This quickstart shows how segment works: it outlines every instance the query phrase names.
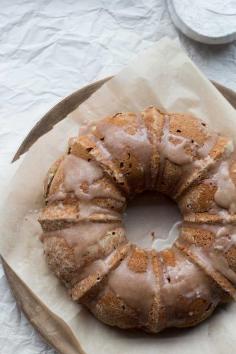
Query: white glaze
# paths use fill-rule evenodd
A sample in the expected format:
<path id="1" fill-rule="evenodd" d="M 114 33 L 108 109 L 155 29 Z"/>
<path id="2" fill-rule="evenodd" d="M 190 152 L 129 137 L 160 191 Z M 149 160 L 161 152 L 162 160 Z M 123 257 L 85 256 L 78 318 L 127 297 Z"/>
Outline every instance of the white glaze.
<path id="1" fill-rule="evenodd" d="M 108 160 L 112 160 L 112 155 L 108 150 L 102 143 L 100 140 L 97 140 L 96 142 L 96 146 L 99 150 L 103 158 L 103 159 Z"/>
<path id="2" fill-rule="evenodd" d="M 210 259 L 214 268 L 217 270 L 233 283 L 236 287 L 236 273 L 231 269 L 230 269 L 227 261 L 223 255 L 216 254 L 212 252 L 210 252 Z"/>
<path id="3" fill-rule="evenodd" d="M 91 275 L 97 275 L 97 277 L 101 278 L 101 277 L 109 272 L 111 265 L 113 262 L 113 261 L 115 254 L 117 251 L 115 250 L 103 259 L 99 259 L 85 266 L 82 270 L 78 275 L 79 276 L 78 279 L 79 281 Z"/>
<path id="4" fill-rule="evenodd" d="M 68 192 L 73 192 L 78 198 L 83 199 L 91 199 L 94 197 L 92 191 L 90 187 L 93 183 L 103 177 L 103 171 L 96 163 L 92 161 L 88 162 L 89 161 L 77 157 L 73 155 L 67 155 L 63 162 L 64 184 L 65 190 Z M 84 192 L 82 188 L 83 183 L 87 184 L 88 191 Z"/>
<path id="5" fill-rule="evenodd" d="M 210 257 L 206 253 L 205 254 L 201 248 L 194 246 L 196 245 L 191 245 L 189 248 L 192 253 L 198 259 L 200 263 L 204 268 L 208 274 L 211 274 L 215 270 L 212 264 Z"/>
<path id="6" fill-rule="evenodd" d="M 223 226 L 202 224 L 204 225 L 199 226 L 199 228 L 212 232 L 214 234 L 214 238 L 213 243 L 209 251 L 211 251 L 210 252 L 215 250 L 219 251 L 226 252 L 233 246 L 236 245 L 236 226 L 234 225 L 228 224 Z"/>
<path id="7" fill-rule="evenodd" d="M 168 247 L 171 247 L 175 241 L 178 237 L 180 232 L 180 228 L 182 224 L 182 222 L 178 221 L 179 222 L 174 223 L 168 233 L 167 238 L 163 239 L 159 238 L 154 238 L 152 244 L 151 248 L 160 251 Z"/>
<path id="8" fill-rule="evenodd" d="M 218 137 L 218 134 L 214 133 L 212 133 L 212 134 L 208 136 L 206 140 L 202 146 L 198 148 L 198 153 L 202 158 L 206 158 L 207 157 L 209 153 L 215 145 L 217 141 Z"/>
<path id="9" fill-rule="evenodd" d="M 68 155 L 64 160 L 62 164 L 64 179 L 62 184 L 60 185 L 59 190 L 48 198 L 48 202 L 52 202 L 65 199 L 66 197 L 66 193 L 70 192 L 74 193 L 77 198 L 81 201 L 81 214 L 87 214 L 86 209 L 90 208 L 94 209 L 98 207 L 88 203 L 85 203 L 92 199 L 97 198 L 111 198 L 120 201 L 125 202 L 125 199 L 115 187 L 111 185 L 108 179 L 103 178 L 103 172 L 101 168 L 94 162 L 85 160 L 77 157 L 73 155 Z"/>
<path id="10" fill-rule="evenodd" d="M 91 202 L 81 201 L 80 200 L 79 207 L 79 216 L 81 220 L 86 219 L 95 214 L 108 215 L 113 216 L 119 219 L 121 218 L 120 213 L 119 213 L 114 210 L 108 209 L 92 203 Z"/>
<path id="11" fill-rule="evenodd" d="M 210 212 L 211 214 L 212 210 L 215 214 L 215 212 L 221 217 L 223 221 L 222 222 L 223 224 L 227 224 L 231 220 L 231 216 L 228 211 L 228 210 L 223 209 L 216 205 L 216 206 L 211 209 Z"/>
<path id="12" fill-rule="evenodd" d="M 230 176 L 229 167 L 229 162 L 227 161 L 223 161 L 219 166 L 217 172 L 213 177 L 212 180 L 216 182 L 217 186 L 217 190 L 215 193 L 214 198 L 216 203 L 220 206 L 224 208 L 229 210 L 230 213 L 235 213 L 236 211 L 236 187 L 232 180 Z"/>
<path id="13" fill-rule="evenodd" d="M 203 145 L 201 146 L 191 139 L 170 133 L 169 128 L 169 117 L 165 115 L 165 123 L 163 129 L 163 133 L 161 141 L 159 147 L 162 161 L 164 157 L 167 158 L 172 162 L 178 165 L 183 165 L 184 171 L 187 172 L 191 172 L 193 166 L 196 167 L 202 167 L 207 164 L 213 162 L 213 159 L 208 155 L 216 143 L 218 136 L 216 133 L 209 135 L 206 139 Z M 201 159 L 193 160 L 193 156 L 197 154 L 201 157 Z M 186 147 L 190 147 L 192 154 L 186 153 Z"/>
<path id="14" fill-rule="evenodd" d="M 85 253 L 87 248 L 92 244 L 97 243 L 107 232 L 116 228 L 121 225 L 117 223 L 107 223 L 85 222 L 81 222 L 75 226 L 68 228 L 56 231 L 48 232 L 44 233 L 44 237 L 60 237 L 65 239 L 69 246 L 74 248 L 74 251 L 77 261 L 80 262 L 81 256 Z"/>
<path id="15" fill-rule="evenodd" d="M 177 253 L 175 255 L 175 266 L 168 266 L 165 262 L 164 267 L 164 281 L 162 290 L 162 294 L 164 299 L 165 305 L 171 306 L 175 306 L 176 300 L 179 295 L 191 301 L 197 298 L 204 298 L 208 295 L 208 290 L 207 286 L 205 282 L 206 278 L 204 274 L 195 264 L 190 261 L 184 256 Z"/>
<path id="16" fill-rule="evenodd" d="M 185 245 L 191 252 L 197 260 L 202 266 L 208 274 L 212 274 L 217 271 L 219 272 L 229 280 L 236 286 L 236 274 L 230 267 L 227 261 L 226 256 L 226 252 L 232 247 L 236 247 L 236 226 L 234 225 L 228 224 L 224 226 L 218 225 L 212 225 L 204 224 L 202 225 L 198 225 L 199 230 L 200 229 L 209 231 L 214 234 L 213 242 L 209 246 L 205 247 L 196 246 L 195 244 L 189 244 L 187 240 L 180 239 L 179 242 Z"/>
<path id="17" fill-rule="evenodd" d="M 192 160 L 192 156 L 186 153 L 186 149 L 184 148 L 190 144 L 190 140 L 181 136 L 174 135 L 170 133 L 169 128 L 169 120 L 168 116 L 165 116 L 165 123 L 163 129 L 163 133 L 160 144 L 159 145 L 159 150 L 161 157 L 161 161 L 165 158 L 174 163 L 180 165 L 189 164 Z"/>
<path id="18" fill-rule="evenodd" d="M 207 166 L 208 168 L 213 165 L 214 165 L 215 161 L 214 160 L 211 156 L 208 155 L 208 156 L 202 159 L 198 159 L 193 162 L 193 166 L 197 168 L 198 169 L 202 169 Z"/>
<path id="19" fill-rule="evenodd" d="M 146 271 L 142 273 L 138 273 L 131 270 L 128 266 L 128 259 L 125 259 L 116 269 L 109 274 L 108 284 L 111 289 L 120 297 L 124 300 L 124 302 L 132 308 L 138 309 L 144 316 L 148 314 L 152 305 L 154 296 L 157 290 L 156 279 L 151 265 L 150 260 Z"/>
<path id="20" fill-rule="evenodd" d="M 224 155 L 226 158 L 230 156 L 234 151 L 234 144 L 232 139 L 229 139 L 226 145 L 225 146 L 225 150 Z"/>
<path id="21" fill-rule="evenodd" d="M 62 184 L 59 188 L 59 190 L 55 193 L 51 195 L 47 198 L 47 200 L 49 204 L 57 201 L 63 201 L 66 197 L 66 192 L 62 190 Z"/>
<path id="22" fill-rule="evenodd" d="M 221 227 L 217 230 L 215 238 L 213 247 L 215 250 L 219 250 L 225 252 L 227 252 L 230 248 L 236 244 L 236 228 L 235 226 L 227 225 L 228 226 Z"/>
<path id="23" fill-rule="evenodd" d="M 137 116 L 136 122 L 136 126 L 132 127 L 132 132 L 126 130 L 129 125 L 121 126 L 116 125 L 108 122 L 99 122 L 98 127 L 99 132 L 103 135 L 104 139 L 103 142 L 105 147 L 106 147 L 113 157 L 120 159 L 128 149 L 133 153 L 144 169 L 148 168 L 150 162 L 152 151 L 152 147 L 150 142 L 148 138 L 147 131 L 141 120 Z"/>

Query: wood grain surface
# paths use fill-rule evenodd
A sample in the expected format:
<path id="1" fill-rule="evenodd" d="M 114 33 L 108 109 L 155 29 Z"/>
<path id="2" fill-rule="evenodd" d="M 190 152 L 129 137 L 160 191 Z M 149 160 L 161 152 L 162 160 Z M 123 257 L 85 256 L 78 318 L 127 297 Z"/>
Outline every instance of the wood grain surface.
<path id="1" fill-rule="evenodd" d="M 46 307 L 32 292 L 27 286 L 16 274 L 10 267 L 4 259 L 2 258 L 3 267 L 11 289 L 17 303 L 31 323 L 49 344 L 56 349 L 59 353 L 66 354 L 85 354 L 78 341 L 75 337 L 72 332 L 64 322 L 50 311 Z M 63 119 L 83 102 L 106 82 L 111 78 L 108 77 L 76 91 L 61 101 L 46 114 L 42 118 L 34 127 L 27 136 L 22 143 L 14 156 L 13 161 L 17 160 L 25 152 L 37 141 L 37 139 L 49 131 L 57 123 Z M 236 109 L 236 93 L 233 91 L 215 82 L 212 82 L 216 87 L 231 104 Z"/>

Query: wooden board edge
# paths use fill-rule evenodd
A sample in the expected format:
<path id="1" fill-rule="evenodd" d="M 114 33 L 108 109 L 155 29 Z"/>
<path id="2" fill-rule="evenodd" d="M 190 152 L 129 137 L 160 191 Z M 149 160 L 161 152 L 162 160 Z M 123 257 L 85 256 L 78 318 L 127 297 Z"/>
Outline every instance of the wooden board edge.
<path id="1" fill-rule="evenodd" d="M 56 349 L 58 353 L 65 354 L 86 354 L 81 347 L 78 341 L 66 323 L 59 318 L 46 307 L 40 300 L 19 277 L 8 264 L 5 259 L 1 256 L 2 265 L 13 295 L 19 308 L 25 315 L 28 320 L 39 333 L 46 342 Z M 53 335 L 48 335 L 48 333 L 53 333 Z M 63 332 L 61 329 L 63 326 Z"/>

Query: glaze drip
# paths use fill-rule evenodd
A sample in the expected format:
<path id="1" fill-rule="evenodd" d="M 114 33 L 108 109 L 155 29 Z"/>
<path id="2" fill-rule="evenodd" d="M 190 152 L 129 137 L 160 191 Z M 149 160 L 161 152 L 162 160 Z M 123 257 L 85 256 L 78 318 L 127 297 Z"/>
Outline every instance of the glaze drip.
<path id="1" fill-rule="evenodd" d="M 85 199 L 91 199 L 94 197 L 93 190 L 91 190 L 91 184 L 103 177 L 103 170 L 99 167 L 92 161 L 89 162 L 81 158 L 72 155 L 68 155 L 63 162 L 64 183 L 64 187 L 67 192 L 73 192 L 78 198 Z"/>
<path id="2" fill-rule="evenodd" d="M 75 226 L 61 230 L 49 232 L 44 233 L 43 238 L 54 237 L 59 237 L 65 239 L 68 245 L 73 248 L 76 259 L 78 263 L 82 261 L 83 255 L 86 255 L 86 252 L 89 246 L 93 244 L 97 244 L 101 238 L 105 235 L 110 231 L 122 226 L 118 223 L 111 223 L 81 222 Z"/>
<path id="3" fill-rule="evenodd" d="M 219 135 L 216 133 L 214 133 L 210 135 L 206 138 L 206 140 L 202 146 L 198 148 L 198 155 L 202 158 L 206 158 L 208 157 L 211 150 L 212 150 L 216 143 Z"/>
<path id="4" fill-rule="evenodd" d="M 205 276 L 203 272 L 193 263 L 181 254 L 177 254 L 175 257 L 175 263 L 167 265 L 164 261 L 164 275 L 165 273 L 163 291 L 164 294 L 165 304 L 169 306 L 174 306 L 178 297 L 181 296 L 190 300 L 206 296 L 206 288 L 204 284 Z"/>
<path id="5" fill-rule="evenodd" d="M 220 206 L 226 209 L 228 209 L 231 214 L 235 213 L 236 211 L 236 187 L 231 178 L 230 173 L 230 168 L 229 161 L 223 161 L 220 165 L 218 169 L 216 174 L 213 177 L 213 181 L 215 181 L 217 185 L 217 190 L 214 196 L 215 202 Z"/>
<path id="6" fill-rule="evenodd" d="M 162 160 L 167 158 L 170 161 L 178 165 L 184 165 L 190 163 L 192 160 L 192 156 L 188 153 L 186 151 L 186 147 L 190 145 L 190 140 L 184 137 L 178 136 L 170 133 L 169 126 L 169 118 L 166 114 L 165 119 L 165 123 L 163 129 L 163 133 L 161 141 L 159 145 L 159 149 L 161 157 Z M 193 144 L 193 145 L 195 149 L 195 145 Z"/>
<path id="7" fill-rule="evenodd" d="M 112 210 L 109 208 L 103 207 L 89 202 L 85 202 L 81 201 L 79 205 L 79 215 L 81 220 L 85 220 L 89 218 L 91 216 L 95 214 L 108 215 L 116 217 L 117 219 L 121 219 L 120 213 L 114 210 Z"/>
<path id="8" fill-rule="evenodd" d="M 228 224 L 224 226 L 202 224 L 204 225 L 196 225 L 186 224 L 183 230 L 185 237 L 181 236 L 177 243 L 177 244 L 184 245 L 184 247 L 190 250 L 193 257 L 196 257 L 196 259 L 208 272 L 208 274 L 215 274 L 215 272 L 219 272 L 236 286 L 236 276 L 235 269 L 232 269 L 230 264 L 227 260 L 227 254 L 229 250 L 234 249 L 236 250 L 236 226 Z M 198 235 L 198 238 L 194 238 L 193 235 Z M 203 233 L 205 232 L 206 230 L 207 234 Z"/>
<path id="9" fill-rule="evenodd" d="M 147 314 L 149 313 L 153 300 L 155 294 L 157 290 L 156 281 L 152 267 L 150 259 L 147 267 L 146 271 L 142 272 L 135 272 L 129 268 L 128 263 L 129 259 L 127 258 L 112 272 L 110 273 L 108 281 L 108 287 L 119 296 L 123 299 L 126 304 L 131 307 L 137 308 L 144 318 L 144 320 L 147 320 Z"/>
<path id="10" fill-rule="evenodd" d="M 110 124 L 99 124 L 99 130 L 103 133 L 104 137 L 104 143 L 109 150 L 113 156 L 119 157 L 123 155 L 124 149 L 128 148 L 132 150 L 144 167 L 148 165 L 150 160 L 151 152 L 151 145 L 149 141 L 145 127 L 141 124 L 139 120 L 137 120 L 137 126 L 131 131 L 127 131 L 122 127 L 116 125 Z M 114 147 L 114 142 L 115 140 L 117 143 Z"/>

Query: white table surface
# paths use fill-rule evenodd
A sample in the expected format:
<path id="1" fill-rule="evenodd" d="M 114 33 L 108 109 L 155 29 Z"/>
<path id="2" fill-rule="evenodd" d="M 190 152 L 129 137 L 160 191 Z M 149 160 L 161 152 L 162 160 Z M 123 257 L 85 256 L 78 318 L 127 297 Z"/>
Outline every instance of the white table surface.
<path id="1" fill-rule="evenodd" d="M 134 56 L 157 40 L 166 35 L 179 38 L 189 55 L 208 77 L 236 90 L 236 43 L 223 46 L 211 47 L 191 41 L 178 32 L 173 26 L 169 17 L 164 0 L 105 0 L 101 1 L 95 0 L 80 1 L 76 0 L 37 0 L 2 0 L 0 10 L 0 132 L 0 189 L 8 182 L 8 174 L 6 170 L 19 144 L 40 117 L 65 96 L 83 86 L 96 80 L 115 73 L 127 63 Z M 0 268 L 0 350 L 1 354 L 33 354 L 38 353 L 55 354 L 54 350 L 47 346 L 18 309 L 12 296 L 2 269 Z"/>

